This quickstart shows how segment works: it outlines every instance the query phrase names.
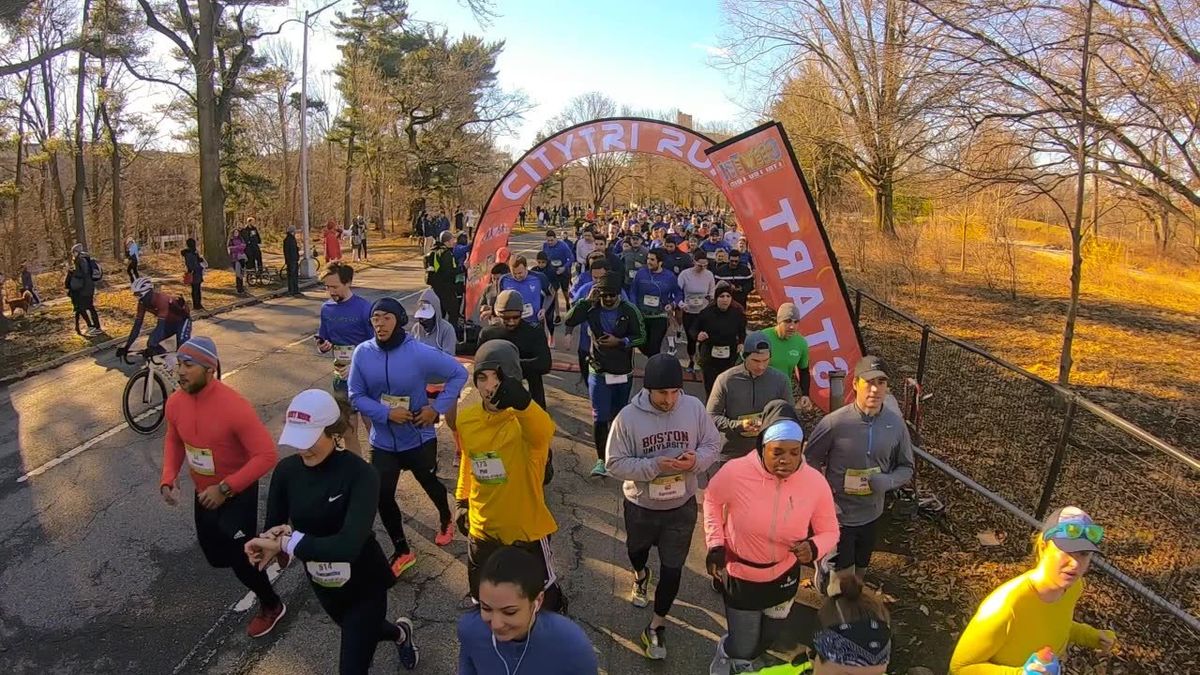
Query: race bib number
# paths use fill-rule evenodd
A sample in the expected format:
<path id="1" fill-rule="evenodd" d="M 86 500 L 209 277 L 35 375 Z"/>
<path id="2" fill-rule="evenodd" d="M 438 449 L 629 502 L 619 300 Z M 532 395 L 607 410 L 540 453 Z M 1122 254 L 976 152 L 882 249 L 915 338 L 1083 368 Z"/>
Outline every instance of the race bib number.
<path id="1" fill-rule="evenodd" d="M 872 492 L 869 481 L 869 476 L 880 472 L 878 466 L 866 469 L 847 469 L 844 478 L 844 493 L 848 495 L 862 496 L 871 495 Z"/>
<path id="2" fill-rule="evenodd" d="M 609 385 L 622 384 L 627 382 L 629 377 L 628 374 L 619 374 L 621 375 L 605 373 L 605 383 Z"/>
<path id="3" fill-rule="evenodd" d="M 387 406 L 391 409 L 400 408 L 409 408 L 410 401 L 410 397 L 406 396 L 394 396 L 386 394 L 381 395 L 381 403 Z"/>
<path id="4" fill-rule="evenodd" d="M 554 267 L 559 268 L 563 266 L 564 265 L 564 261 L 560 260 L 552 260 L 551 263 Z"/>
<path id="5" fill-rule="evenodd" d="M 350 365 L 355 347 L 354 346 L 336 345 L 332 348 L 335 367 L 336 366 Z"/>
<path id="6" fill-rule="evenodd" d="M 328 588 L 339 588 L 345 585 L 351 578 L 351 564 L 346 562 L 338 562 L 334 563 L 306 561 L 306 568 L 313 582 L 320 586 Z"/>
<path id="7" fill-rule="evenodd" d="M 524 303 L 522 310 L 522 318 L 527 319 L 533 317 L 534 313 L 533 307 L 531 303 Z"/>
<path id="8" fill-rule="evenodd" d="M 686 304 L 689 309 L 696 310 L 700 310 L 705 306 L 707 301 L 706 296 L 700 295 L 695 295 L 687 297 Z"/>
<path id="9" fill-rule="evenodd" d="M 777 605 L 763 610 L 763 615 L 769 618 L 776 619 L 786 619 L 789 615 L 795 598 L 791 598 Z"/>
<path id="10" fill-rule="evenodd" d="M 475 455 L 471 457 L 472 472 L 475 478 L 481 483 L 491 485 L 503 484 L 507 482 L 506 470 L 502 459 L 495 452 L 490 452 L 480 455 Z"/>
<path id="11" fill-rule="evenodd" d="M 712 357 L 716 359 L 726 359 L 730 357 L 731 350 L 730 346 L 726 345 L 724 346 L 716 346 L 712 347 Z"/>
<path id="12" fill-rule="evenodd" d="M 653 480 L 649 483 L 649 495 L 652 500 L 673 500 L 685 497 L 685 482 L 683 474 L 672 474 L 674 475 L 661 476 Z"/>
<path id="13" fill-rule="evenodd" d="M 661 305 L 661 300 L 658 296 L 650 295 L 644 295 L 643 298 L 643 306 L 650 308 L 657 308 Z"/>
<path id="14" fill-rule="evenodd" d="M 215 476 L 215 465 L 211 449 L 198 448 L 185 444 L 186 457 L 191 470 L 200 475 L 211 476 Z"/>

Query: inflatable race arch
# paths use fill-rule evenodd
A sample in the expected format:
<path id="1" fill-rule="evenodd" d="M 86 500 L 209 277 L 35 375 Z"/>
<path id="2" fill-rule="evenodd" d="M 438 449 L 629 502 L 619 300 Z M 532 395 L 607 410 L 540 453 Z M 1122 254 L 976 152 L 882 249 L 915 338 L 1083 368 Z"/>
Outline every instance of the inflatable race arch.
<path id="1" fill-rule="evenodd" d="M 502 178 L 481 212 L 468 262 L 466 305 L 469 314 L 477 307 L 499 250 L 507 245 L 520 210 L 547 176 L 570 162 L 603 153 L 618 152 L 653 154 L 685 164 L 709 177 L 729 202 L 756 264 L 755 269 L 760 295 L 773 310 L 786 301 L 795 303 L 801 314 L 801 330 L 809 342 L 813 402 L 829 411 L 829 371 L 850 370 L 862 354 L 862 346 L 840 271 L 807 185 L 780 123 L 771 121 L 721 143 L 678 125 L 644 118 L 622 117 L 599 119 L 564 129 L 525 153 Z"/>

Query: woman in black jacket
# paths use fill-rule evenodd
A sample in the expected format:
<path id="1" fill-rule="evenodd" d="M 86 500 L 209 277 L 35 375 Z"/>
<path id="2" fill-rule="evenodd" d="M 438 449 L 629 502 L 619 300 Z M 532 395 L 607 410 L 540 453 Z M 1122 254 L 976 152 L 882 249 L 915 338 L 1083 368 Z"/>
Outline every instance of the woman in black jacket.
<path id="1" fill-rule="evenodd" d="M 743 307 L 733 300 L 733 289 L 727 282 L 722 282 L 716 286 L 715 301 L 699 314 L 697 321 L 699 348 L 698 361 L 701 367 L 706 398 L 710 395 L 717 376 L 737 363 L 746 335 L 747 322 Z"/>
<path id="2" fill-rule="evenodd" d="M 181 252 L 185 267 L 185 280 L 191 287 L 192 310 L 197 311 L 205 309 L 202 304 L 201 289 L 205 268 L 204 260 L 196 248 L 196 242 L 194 238 L 187 238 L 186 247 Z"/>
<path id="3" fill-rule="evenodd" d="M 348 415 L 327 391 L 311 389 L 298 394 L 290 404 L 279 444 L 294 447 L 301 451 L 280 461 L 274 470 L 269 491 L 265 532 L 244 545 L 249 561 L 262 570 L 276 557 L 284 567 L 291 556 L 301 560 L 312 589 L 324 610 L 341 629 L 339 672 L 343 675 L 368 673 L 378 642 L 392 642 L 396 647 L 401 665 L 411 671 L 419 662 L 419 652 L 414 644 L 412 621 L 403 617 L 393 622 L 387 620 L 388 590 L 396 580 L 373 531 L 380 488 L 379 475 L 361 457 L 342 448 L 339 440 L 348 427 Z"/>

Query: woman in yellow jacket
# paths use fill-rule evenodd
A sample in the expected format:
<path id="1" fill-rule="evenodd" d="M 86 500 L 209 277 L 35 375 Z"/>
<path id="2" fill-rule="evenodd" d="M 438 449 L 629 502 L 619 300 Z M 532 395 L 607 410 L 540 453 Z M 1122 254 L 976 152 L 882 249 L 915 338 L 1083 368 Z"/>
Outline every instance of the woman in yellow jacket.
<path id="1" fill-rule="evenodd" d="M 557 530 L 557 525 L 544 501 L 543 478 L 555 427 L 548 413 L 537 404 L 522 384 L 522 374 L 518 350 L 510 341 L 496 339 L 479 346 L 475 356 L 474 383 L 482 401 L 460 409 L 456 418 L 462 451 L 456 495 L 458 508 L 457 527 L 468 540 L 468 575 L 471 599 L 478 601 L 481 569 L 489 556 L 504 546 L 513 546 L 531 553 L 541 564 L 545 587 L 544 609 L 563 612 L 566 602 L 557 581 L 550 544 L 550 535 Z"/>
<path id="2" fill-rule="evenodd" d="M 1103 528 L 1095 523 L 1089 515 L 1076 507 L 1067 506 L 1051 513 L 1036 539 L 1037 566 L 995 589 L 982 603 L 960 638 L 950 662 L 949 675 L 1019 675 L 1029 672 L 1058 672 L 1054 665 L 1025 667 L 1031 656 L 1047 646 L 1054 654 L 1054 661 L 1061 659 L 1071 644 L 1094 649 L 1111 650 L 1115 644 L 1115 634 L 1074 620 L 1075 607 L 1084 589 L 1083 578 L 1103 536 Z"/>

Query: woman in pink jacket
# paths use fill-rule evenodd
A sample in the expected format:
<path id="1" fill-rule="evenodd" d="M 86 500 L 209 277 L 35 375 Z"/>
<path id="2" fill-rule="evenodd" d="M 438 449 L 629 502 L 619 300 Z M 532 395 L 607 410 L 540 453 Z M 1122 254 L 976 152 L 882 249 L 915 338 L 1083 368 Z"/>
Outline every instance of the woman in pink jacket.
<path id="1" fill-rule="evenodd" d="M 831 489 L 822 474 L 803 462 L 804 434 L 793 409 L 786 401 L 775 400 L 766 404 L 757 451 L 726 463 L 710 482 L 704 497 L 704 523 L 707 549 L 706 568 L 723 591 L 728 632 L 718 644 L 709 675 L 727 675 L 761 669 L 765 664 L 758 662 L 778 636 L 792 607 L 802 567 L 835 550 L 839 532 Z"/>

